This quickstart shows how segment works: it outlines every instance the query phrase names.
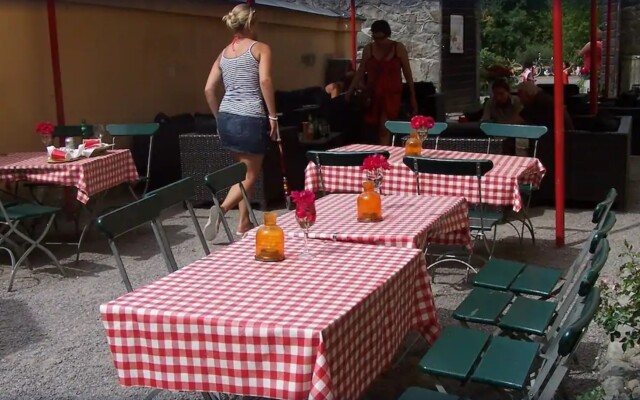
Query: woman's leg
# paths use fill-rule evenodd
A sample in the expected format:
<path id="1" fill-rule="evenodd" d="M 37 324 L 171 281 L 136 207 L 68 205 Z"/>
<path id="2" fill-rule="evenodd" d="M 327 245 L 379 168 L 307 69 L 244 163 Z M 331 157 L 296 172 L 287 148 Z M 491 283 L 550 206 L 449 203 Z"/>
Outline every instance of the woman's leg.
<path id="1" fill-rule="evenodd" d="M 224 213 L 238 206 L 239 208 L 239 221 L 237 231 L 243 233 L 251 228 L 251 222 L 249 216 L 247 205 L 244 203 L 240 189 L 238 185 L 234 185 L 230 190 L 221 206 Z M 244 163 L 247 167 L 247 173 L 245 179 L 242 183 L 248 195 L 252 192 L 261 169 L 264 155 L 258 154 L 248 154 L 234 153 L 233 155 L 236 160 Z"/>

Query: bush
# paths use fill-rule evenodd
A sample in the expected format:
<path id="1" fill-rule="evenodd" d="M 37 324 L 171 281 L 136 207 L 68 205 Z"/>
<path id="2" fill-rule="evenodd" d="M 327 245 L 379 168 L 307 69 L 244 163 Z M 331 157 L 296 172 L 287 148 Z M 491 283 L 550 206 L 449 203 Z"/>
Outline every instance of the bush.
<path id="1" fill-rule="evenodd" d="M 532 44 L 523 51 L 519 53 L 516 59 L 524 66 L 528 64 L 533 64 L 537 60 L 539 52 L 541 56 L 544 64 L 550 63 L 550 60 L 553 55 L 553 49 L 549 46 L 534 44 Z"/>

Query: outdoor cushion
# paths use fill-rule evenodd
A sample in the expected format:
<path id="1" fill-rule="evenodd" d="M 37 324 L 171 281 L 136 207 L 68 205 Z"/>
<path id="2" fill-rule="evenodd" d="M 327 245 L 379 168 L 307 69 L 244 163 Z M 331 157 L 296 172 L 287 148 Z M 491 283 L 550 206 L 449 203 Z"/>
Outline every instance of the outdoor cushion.
<path id="1" fill-rule="evenodd" d="M 451 378 L 464 381 L 469 377 L 471 370 L 480 354 L 484 348 L 490 336 L 488 333 L 455 326 L 450 326 L 445 328 L 441 335 L 423 357 L 419 364 L 420 368 L 425 372 L 435 375 Z"/>
<path id="2" fill-rule="evenodd" d="M 520 332 L 542 336 L 545 332 L 551 321 L 554 315 L 557 304 L 556 302 L 546 301 L 523 297 L 518 297 L 513 303 L 505 315 L 500 320 L 498 326 L 504 330 Z"/>
<path id="3" fill-rule="evenodd" d="M 527 265 L 522 272 L 513 282 L 508 289 L 518 294 L 519 293 L 542 296 L 547 296 L 551 295 L 562 275 L 563 271 L 558 269 L 533 265 Z"/>
<path id="4" fill-rule="evenodd" d="M 404 392 L 398 400 L 460 400 L 461 398 L 457 396 L 438 392 L 418 387 L 410 387 Z"/>
<path id="5" fill-rule="evenodd" d="M 503 291 L 499 291 L 478 287 L 472 290 L 454 312 L 453 317 L 458 320 L 494 325 L 497 323 L 499 317 L 514 297 L 512 293 Z"/>
<path id="6" fill-rule="evenodd" d="M 478 366 L 471 377 L 472 381 L 478 382 L 500 387 L 518 390 L 524 390 L 526 386 L 529 374 L 539 349 L 539 344 L 531 342 L 519 341 L 504 337 L 495 336 L 482 358 Z"/>
<path id="7" fill-rule="evenodd" d="M 481 230 L 488 231 L 492 229 L 494 225 L 503 219 L 503 213 L 500 211 L 489 211 L 469 210 L 469 218 L 470 226 L 471 230 Z M 483 220 L 481 225 L 481 216 Z"/>
<path id="8" fill-rule="evenodd" d="M 496 258 L 492 258 L 486 263 L 472 279 L 473 285 L 492 289 L 507 290 L 511 284 L 522 271 L 525 267 L 525 263 Z"/>

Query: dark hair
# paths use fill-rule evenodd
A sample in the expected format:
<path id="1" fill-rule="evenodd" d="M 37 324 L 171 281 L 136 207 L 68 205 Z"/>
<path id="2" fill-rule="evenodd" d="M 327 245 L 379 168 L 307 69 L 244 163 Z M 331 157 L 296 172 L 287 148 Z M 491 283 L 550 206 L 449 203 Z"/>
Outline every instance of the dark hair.
<path id="1" fill-rule="evenodd" d="M 377 20 L 372 23 L 371 28 L 371 33 L 373 34 L 377 33 L 381 33 L 385 35 L 386 37 L 390 37 L 391 35 L 391 30 L 390 26 L 388 22 L 384 20 Z"/>
<path id="2" fill-rule="evenodd" d="M 510 93 L 511 88 L 510 87 L 509 83 L 505 80 L 504 79 L 495 80 L 492 86 L 492 91 L 497 88 L 501 88 L 505 90 L 506 92 Z"/>

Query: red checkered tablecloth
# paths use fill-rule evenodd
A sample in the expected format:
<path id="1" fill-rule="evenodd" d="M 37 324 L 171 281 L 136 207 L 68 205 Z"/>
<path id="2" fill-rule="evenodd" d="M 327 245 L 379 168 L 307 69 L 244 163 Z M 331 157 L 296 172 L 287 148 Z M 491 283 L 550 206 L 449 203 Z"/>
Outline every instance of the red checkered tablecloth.
<path id="1" fill-rule="evenodd" d="M 421 152 L 424 157 L 459 159 L 488 159 L 494 162 L 494 167 L 482 179 L 483 203 L 498 206 L 512 206 L 514 211 L 519 211 L 522 206 L 522 199 L 518 184 L 531 184 L 538 187 L 546 171 L 541 163 L 535 158 L 438 150 L 425 150 Z M 404 148 L 385 146 L 356 144 L 337 148 L 332 151 L 356 151 L 389 150 L 391 169 L 385 172 L 382 186 L 383 194 L 416 194 L 415 174 L 403 164 Z M 420 180 L 422 194 L 434 196 L 463 196 L 471 203 L 479 203 L 476 177 L 422 174 Z M 361 192 L 364 176 L 358 167 L 322 167 L 322 174 L 326 191 L 331 192 Z M 305 173 L 305 187 L 310 190 L 320 191 L 320 184 L 318 170 L 313 162 L 308 164 Z"/>
<path id="2" fill-rule="evenodd" d="M 420 250 L 319 240 L 311 242 L 312 260 L 301 259 L 302 239 L 287 238 L 285 245 L 286 260 L 276 263 L 255 262 L 255 241 L 248 238 L 233 244 L 157 281 L 101 306 L 100 311 L 120 383 L 126 386 L 142 386 L 173 390 L 219 392 L 279 399 L 348 400 L 357 399 L 388 364 L 409 330 L 416 327 L 430 343 L 436 339 L 440 331 L 424 256 Z"/>
<path id="3" fill-rule="evenodd" d="M 390 195 L 382 196 L 383 221 L 375 223 L 362 223 L 357 221 L 357 194 L 330 194 L 316 201 L 317 220 L 308 232 L 310 238 L 423 249 L 427 243 L 470 246 L 470 236 L 467 204 L 463 197 L 399 195 Z M 295 212 L 293 211 L 279 217 L 278 224 L 289 237 L 303 238 L 303 233 L 295 218 Z M 248 233 L 253 237 L 258 227 Z"/>
<path id="4" fill-rule="evenodd" d="M 101 156 L 86 158 L 66 163 L 48 163 L 46 152 L 15 153 L 0 157 L 0 180 L 13 181 L 26 181 L 34 183 L 42 183 L 73 187 L 77 188 L 77 200 L 84 204 L 88 203 L 91 196 L 126 182 L 136 182 L 139 178 L 134 161 L 129 150 L 112 150 Z"/>

